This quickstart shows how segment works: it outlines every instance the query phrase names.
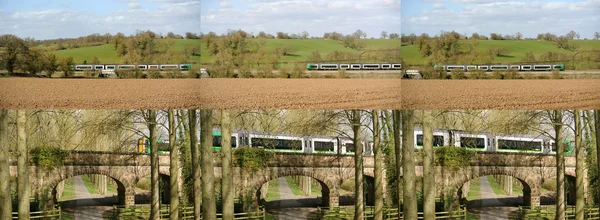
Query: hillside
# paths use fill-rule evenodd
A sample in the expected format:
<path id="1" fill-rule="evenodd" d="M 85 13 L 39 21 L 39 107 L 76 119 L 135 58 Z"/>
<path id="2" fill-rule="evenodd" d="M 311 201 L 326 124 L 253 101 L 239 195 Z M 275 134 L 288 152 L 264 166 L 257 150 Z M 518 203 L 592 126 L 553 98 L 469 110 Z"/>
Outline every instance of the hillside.
<path id="1" fill-rule="evenodd" d="M 329 53 L 334 51 L 353 52 L 359 53 L 360 51 L 344 47 L 340 42 L 332 40 L 316 39 L 265 39 L 265 48 L 271 50 L 279 46 L 288 46 L 292 48 L 292 56 L 283 56 L 280 58 L 280 62 L 306 61 L 313 51 L 318 50 L 323 58 L 325 56 Z M 361 39 L 360 41 L 366 43 L 366 50 L 373 49 L 392 49 L 400 46 L 400 40 L 380 39 Z M 209 62 L 212 60 L 212 56 L 207 53 L 205 44 L 201 45 L 202 51 L 202 63 Z M 260 39 L 250 39 L 253 41 L 257 41 Z"/>
<path id="2" fill-rule="evenodd" d="M 480 40 L 476 48 L 478 50 L 485 51 L 490 47 L 505 47 L 508 51 L 507 56 L 493 58 L 495 63 L 511 63 L 520 61 L 527 51 L 531 51 L 535 54 L 536 58 L 542 54 L 548 52 L 555 52 L 568 54 L 572 54 L 575 52 L 557 48 L 553 43 L 548 41 L 528 40 L 523 40 L 519 41 L 513 40 Z M 425 60 L 421 55 L 416 45 L 410 45 L 401 47 L 401 56 L 407 64 L 423 64 Z M 594 40 L 574 40 L 569 42 L 578 45 L 580 50 L 596 48 L 600 48 L 600 41 Z"/>
<path id="3" fill-rule="evenodd" d="M 121 58 L 116 53 L 112 44 L 106 44 L 106 45 L 78 48 L 55 51 L 54 52 L 59 58 L 64 57 L 72 56 L 75 63 L 82 63 L 85 61 L 91 62 L 96 56 L 103 63 L 120 63 Z M 190 45 L 195 46 L 200 44 L 200 40 L 188 39 L 176 39 L 174 45 L 177 51 L 182 51 L 186 45 Z M 200 57 L 198 56 L 191 56 L 189 62 L 200 62 Z M 156 39 L 159 41 L 164 41 L 164 39 Z"/>

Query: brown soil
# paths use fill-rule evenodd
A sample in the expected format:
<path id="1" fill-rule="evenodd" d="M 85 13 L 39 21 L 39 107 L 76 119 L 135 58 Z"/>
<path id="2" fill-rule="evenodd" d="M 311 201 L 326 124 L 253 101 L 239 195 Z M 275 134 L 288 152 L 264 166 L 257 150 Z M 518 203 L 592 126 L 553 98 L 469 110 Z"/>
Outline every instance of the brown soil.
<path id="1" fill-rule="evenodd" d="M 154 79 L 50 79 L 28 78 L 2 78 L 0 82 L 0 108 L 57 109 L 144 109 L 157 108 L 252 109 L 374 109 L 511 109 L 600 109 L 600 80 L 410 80 L 388 79 Z"/>
<path id="2" fill-rule="evenodd" d="M 525 109 L 600 109 L 600 80 L 402 80 L 402 107 L 406 109 Z"/>
<path id="3" fill-rule="evenodd" d="M 0 80 L 0 108 L 55 109 L 139 109 L 162 108 L 247 109 L 265 108 L 278 109 L 326 109 L 339 108 L 350 109 L 354 108 L 363 109 L 380 108 L 385 109 L 400 108 L 400 79 L 384 79 L 153 79 L 49 79 L 27 78 L 5 78 Z"/>

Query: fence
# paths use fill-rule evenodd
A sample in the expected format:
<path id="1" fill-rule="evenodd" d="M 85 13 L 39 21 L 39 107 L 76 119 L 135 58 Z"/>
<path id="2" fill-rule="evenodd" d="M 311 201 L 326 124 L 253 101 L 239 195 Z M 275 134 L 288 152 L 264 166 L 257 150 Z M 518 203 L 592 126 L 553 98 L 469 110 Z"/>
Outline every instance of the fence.
<path id="1" fill-rule="evenodd" d="M 556 207 L 552 205 L 550 206 L 540 206 L 536 207 L 524 206 L 519 206 L 519 210 L 521 214 L 520 217 L 526 219 L 535 219 L 550 218 L 554 218 L 556 211 Z M 590 220 L 600 220 L 600 208 L 594 207 L 587 207 L 584 209 L 585 217 L 583 218 Z M 575 219 L 575 206 L 565 206 L 565 215 L 566 219 Z"/>
<path id="2" fill-rule="evenodd" d="M 354 207 L 342 207 L 326 208 L 318 207 L 319 219 L 353 219 L 354 215 Z M 435 219 L 467 219 L 467 212 L 466 207 L 462 206 L 458 210 L 454 211 L 444 212 L 435 212 Z M 400 218 L 398 214 L 398 209 L 395 207 L 384 207 L 382 211 L 383 211 L 383 218 L 385 219 L 394 220 L 403 219 L 402 213 L 400 213 Z M 374 218 L 375 211 L 373 206 L 365 207 L 364 216 L 365 219 L 370 219 Z M 423 219 L 423 212 L 418 212 L 418 219 Z"/>
<path id="3" fill-rule="evenodd" d="M 62 212 L 61 207 L 58 206 L 52 209 L 34 212 L 30 212 L 30 219 L 61 219 L 62 217 Z M 18 219 L 18 212 L 12 212 L 12 219 Z"/>
<path id="4" fill-rule="evenodd" d="M 150 215 L 150 206 L 134 206 L 126 208 L 122 206 L 113 206 L 113 214 L 112 219 L 148 219 Z M 239 213 L 234 213 L 234 219 L 240 219 L 238 220 L 248 219 L 246 220 L 255 219 L 266 219 L 266 212 L 264 208 L 262 208 L 255 212 Z M 194 219 L 194 206 L 179 206 L 179 219 L 185 220 L 186 219 Z M 162 205 L 159 211 L 159 219 L 169 219 L 170 213 L 170 205 Z M 222 219 L 222 214 L 217 212 L 217 219 Z"/>

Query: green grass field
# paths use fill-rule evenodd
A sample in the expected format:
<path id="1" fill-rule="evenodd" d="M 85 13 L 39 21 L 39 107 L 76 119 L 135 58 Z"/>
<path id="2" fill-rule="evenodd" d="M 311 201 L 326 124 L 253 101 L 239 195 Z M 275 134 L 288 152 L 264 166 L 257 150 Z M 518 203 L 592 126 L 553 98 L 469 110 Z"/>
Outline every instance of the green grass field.
<path id="1" fill-rule="evenodd" d="M 481 190 L 479 177 L 470 181 L 470 186 L 467 198 L 468 201 L 474 200 L 481 199 Z"/>
<path id="2" fill-rule="evenodd" d="M 274 179 L 268 182 L 269 186 L 268 190 L 267 195 L 266 201 L 268 202 L 278 200 L 280 199 L 279 192 L 278 179 Z"/>
<path id="3" fill-rule="evenodd" d="M 340 42 L 334 40 L 314 39 L 265 39 L 265 48 L 268 50 L 272 50 L 279 46 L 288 46 L 292 48 L 292 55 L 287 56 L 283 56 L 280 58 L 280 62 L 287 62 L 306 61 L 313 51 L 318 50 L 323 58 L 329 53 L 335 51 L 351 52 L 360 53 L 360 51 L 344 47 Z M 366 44 L 365 50 L 380 49 L 392 49 L 400 46 L 400 40 L 380 39 L 361 39 L 360 41 Z M 201 55 L 203 64 L 204 63 L 212 61 L 212 57 L 206 50 L 206 44 L 201 45 L 202 50 Z M 251 41 L 259 41 L 259 39 L 251 39 Z"/>
<path id="4" fill-rule="evenodd" d="M 78 48 L 56 51 L 54 51 L 58 58 L 67 57 L 72 56 L 75 63 L 83 63 L 84 61 L 91 62 L 96 56 L 103 63 L 108 64 L 121 63 L 121 59 L 115 51 L 114 45 L 110 44 L 106 44 L 106 45 Z M 174 39 L 174 46 L 178 51 L 182 51 L 186 45 L 196 46 L 200 45 L 201 41 L 193 39 Z M 190 56 L 189 62 L 200 62 L 200 56 Z M 159 41 L 164 41 L 167 39 L 156 39 Z"/>
<path id="5" fill-rule="evenodd" d="M 74 186 L 74 180 L 73 178 L 69 178 L 65 180 L 64 181 L 64 187 L 63 191 L 62 196 L 58 201 L 62 201 L 71 200 L 75 199 L 76 197 Z"/>
<path id="6" fill-rule="evenodd" d="M 532 51 L 538 59 L 540 55 L 547 52 L 555 52 L 568 54 L 572 54 L 575 52 L 557 48 L 553 43 L 548 41 L 528 40 L 523 40 L 519 41 L 513 40 L 480 40 L 478 45 L 476 46 L 476 50 L 485 51 L 490 47 L 505 47 L 508 51 L 508 55 L 501 57 L 495 57 L 493 63 L 511 63 L 520 61 L 527 51 Z M 419 65 L 424 64 L 425 58 L 420 53 L 416 45 L 410 45 L 408 46 L 401 47 L 401 56 L 407 64 Z M 574 40 L 569 42 L 579 46 L 579 50 L 591 49 L 596 48 L 600 48 L 600 41 L 596 40 Z"/>

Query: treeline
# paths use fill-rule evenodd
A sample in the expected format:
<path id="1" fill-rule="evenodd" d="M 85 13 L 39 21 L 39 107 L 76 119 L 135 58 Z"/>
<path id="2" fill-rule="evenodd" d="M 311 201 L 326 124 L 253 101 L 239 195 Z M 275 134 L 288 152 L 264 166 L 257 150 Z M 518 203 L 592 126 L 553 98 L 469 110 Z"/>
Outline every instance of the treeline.
<path id="1" fill-rule="evenodd" d="M 44 46 L 56 50 L 61 50 L 94 46 L 98 46 L 108 44 L 116 37 L 125 35 L 119 31 L 117 34 L 113 35 L 109 33 L 102 34 L 94 33 L 89 35 L 76 38 L 63 38 L 43 40 L 36 40 L 31 37 L 22 38 L 28 47 Z M 135 35 L 141 32 L 147 33 L 154 38 L 159 39 L 200 39 L 200 34 L 193 33 L 191 32 L 187 32 L 183 35 L 172 33 L 174 32 L 169 32 L 165 35 L 156 33 L 149 30 L 145 31 L 137 30 Z M 53 47 L 51 46 L 56 45 Z"/>
<path id="2" fill-rule="evenodd" d="M 211 71 L 211 77 L 272 77 L 273 70 L 278 69 L 282 72 L 293 72 L 288 75 L 283 77 L 301 77 L 304 73 L 306 63 L 311 62 L 329 62 L 356 61 L 360 60 L 367 61 L 384 60 L 393 61 L 400 60 L 399 50 L 388 50 L 375 53 L 366 52 L 361 56 L 360 50 L 366 47 L 364 43 L 355 38 L 344 38 L 339 42 L 345 46 L 356 50 L 356 52 L 334 51 L 323 55 L 319 50 L 312 51 L 311 55 L 303 62 L 296 63 L 291 70 L 285 68 L 280 66 L 280 59 L 285 56 L 294 56 L 298 49 L 288 45 L 281 45 L 270 48 L 266 48 L 266 39 L 262 38 L 255 39 L 245 31 L 239 30 L 237 31 L 231 31 L 226 35 L 217 36 L 213 31 L 203 37 L 203 42 L 206 46 L 208 53 L 213 56 Z"/>
<path id="3" fill-rule="evenodd" d="M 328 32 L 324 33 L 322 37 L 316 36 L 312 36 L 306 31 L 297 34 L 293 33 L 278 32 L 274 35 L 261 31 L 257 34 L 249 33 L 242 30 L 229 30 L 225 33 L 219 36 L 224 36 L 238 33 L 246 38 L 252 38 L 275 39 L 323 39 L 342 40 L 343 38 L 366 39 L 367 37 L 367 33 L 359 29 L 354 32 L 354 33 L 346 35 L 338 32 Z M 379 39 L 399 39 L 400 35 L 397 33 L 389 33 L 389 35 L 387 31 L 382 31 Z M 199 38 L 203 39 L 206 37 L 214 37 L 219 35 L 212 31 L 206 34 L 200 32 Z M 373 36 L 371 39 L 375 39 Z"/>
<path id="4" fill-rule="evenodd" d="M 22 71 L 34 74 L 44 71 L 49 77 L 57 71 L 63 71 L 67 75 L 73 72 L 70 66 L 74 64 L 72 57 L 58 59 L 55 54 L 47 52 L 41 49 L 36 49 L 30 48 L 24 40 L 14 35 L 7 34 L 0 36 L 0 47 L 2 51 L 0 54 L 0 69 L 7 70 L 8 74 L 12 74 L 16 71 Z"/>
<path id="5" fill-rule="evenodd" d="M 192 46 L 186 45 L 183 51 L 178 51 L 174 46 L 175 42 L 170 40 L 155 40 L 157 39 L 163 39 L 151 31 L 138 31 L 136 34 L 128 37 L 121 33 L 113 36 L 110 42 L 113 46 L 117 54 L 122 58 L 122 62 L 126 64 L 147 63 L 179 63 L 187 61 L 190 56 L 200 56 L 200 46 Z M 178 39 L 169 37 L 166 39 Z"/>
<path id="6" fill-rule="evenodd" d="M 401 41 L 403 45 L 414 45 L 418 41 L 420 37 L 425 37 L 433 39 L 443 37 L 447 35 L 451 35 L 455 38 L 461 40 L 541 40 L 550 41 L 554 43 L 558 48 L 569 50 L 576 50 L 578 45 L 569 42 L 569 40 L 580 39 L 580 34 L 572 30 L 564 35 L 558 36 L 554 34 L 548 33 L 539 33 L 536 38 L 524 38 L 522 34 L 518 32 L 512 35 L 503 35 L 496 33 L 491 33 L 489 37 L 477 33 L 473 33 L 470 37 L 466 35 L 460 34 L 454 31 L 448 32 L 443 31 L 438 35 L 432 37 L 425 33 L 418 36 L 413 33 L 406 35 L 402 34 Z M 594 36 L 594 40 L 600 39 L 600 33 L 596 32 Z"/>

